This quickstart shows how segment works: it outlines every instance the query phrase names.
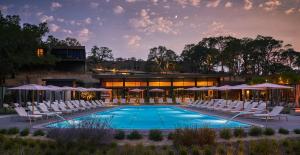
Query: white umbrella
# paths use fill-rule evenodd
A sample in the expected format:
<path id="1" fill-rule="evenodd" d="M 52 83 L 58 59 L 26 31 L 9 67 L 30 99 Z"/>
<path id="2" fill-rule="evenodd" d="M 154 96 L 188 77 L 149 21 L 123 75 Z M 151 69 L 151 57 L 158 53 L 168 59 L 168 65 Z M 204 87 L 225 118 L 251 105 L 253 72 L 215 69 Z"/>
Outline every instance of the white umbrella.
<path id="1" fill-rule="evenodd" d="M 8 89 L 15 90 L 52 90 L 52 89 L 45 86 L 34 84 L 27 84 L 29 85 L 24 85 L 16 87 L 10 88 Z"/>
<path id="2" fill-rule="evenodd" d="M 65 87 L 61 87 L 60 89 L 65 91 L 70 90 L 77 90 L 77 88 L 75 87 L 63 86 Z"/>
<path id="3" fill-rule="evenodd" d="M 51 91 L 52 89 L 45 86 L 34 84 L 27 84 L 29 85 L 24 85 L 16 87 L 10 88 L 8 89 L 15 90 L 30 90 L 34 91 L 34 90 L 38 91 L 43 90 L 47 90 Z M 32 103 L 34 104 L 34 95 L 32 91 Z M 34 111 L 34 106 L 33 107 L 33 113 Z"/>
<path id="4" fill-rule="evenodd" d="M 191 91 L 199 91 L 203 89 L 196 87 L 190 87 L 192 88 L 188 88 L 184 90 Z"/>
<path id="5" fill-rule="evenodd" d="M 263 84 L 258 84 L 250 86 L 251 88 L 264 89 L 292 89 L 293 87 L 281 85 L 269 83 L 261 83 Z"/>
<path id="6" fill-rule="evenodd" d="M 149 92 L 164 92 L 164 90 L 163 89 L 155 88 L 154 89 L 150 89 Z"/>
<path id="7" fill-rule="evenodd" d="M 89 90 L 102 92 L 106 92 L 111 91 L 111 89 L 99 88 L 90 88 Z"/>
<path id="8" fill-rule="evenodd" d="M 91 90 L 86 88 L 81 87 L 77 87 L 76 90 L 76 91 L 85 92 L 86 92 Z"/>
<path id="9" fill-rule="evenodd" d="M 137 89 L 132 89 L 128 91 L 133 92 L 134 92 L 138 93 L 143 91 L 145 90 L 141 89 L 135 88 Z"/>

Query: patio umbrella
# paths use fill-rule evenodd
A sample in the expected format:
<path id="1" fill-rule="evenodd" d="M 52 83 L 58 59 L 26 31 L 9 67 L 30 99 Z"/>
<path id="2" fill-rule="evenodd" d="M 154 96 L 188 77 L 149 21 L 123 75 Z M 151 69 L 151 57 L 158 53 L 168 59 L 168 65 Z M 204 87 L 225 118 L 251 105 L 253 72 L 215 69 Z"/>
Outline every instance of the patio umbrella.
<path id="1" fill-rule="evenodd" d="M 153 89 L 148 90 L 151 92 L 164 92 L 164 90 L 163 89 L 155 88 Z"/>
<path id="2" fill-rule="evenodd" d="M 263 84 L 258 84 L 250 86 L 251 88 L 258 89 L 264 89 L 268 92 L 269 90 L 280 89 L 293 89 L 293 87 L 281 85 L 269 83 L 261 83 Z M 271 95 L 272 97 L 272 94 Z"/>
<path id="3" fill-rule="evenodd" d="M 145 90 L 141 89 L 135 88 L 137 89 L 132 89 L 128 91 L 133 92 L 139 93 Z"/>
<path id="4" fill-rule="evenodd" d="M 32 94 L 32 102 L 34 105 L 34 91 L 44 91 L 42 90 L 47 91 L 47 90 L 50 91 L 54 89 L 50 88 L 49 88 L 45 86 L 34 84 L 27 84 L 29 85 L 24 85 L 11 88 L 8 89 L 13 90 L 29 90 L 33 91 Z M 34 114 L 34 110 L 33 108 L 33 112 Z"/>
<path id="5" fill-rule="evenodd" d="M 185 90 L 190 91 L 200 91 L 201 89 L 197 87 L 193 87 L 189 88 L 185 89 Z"/>

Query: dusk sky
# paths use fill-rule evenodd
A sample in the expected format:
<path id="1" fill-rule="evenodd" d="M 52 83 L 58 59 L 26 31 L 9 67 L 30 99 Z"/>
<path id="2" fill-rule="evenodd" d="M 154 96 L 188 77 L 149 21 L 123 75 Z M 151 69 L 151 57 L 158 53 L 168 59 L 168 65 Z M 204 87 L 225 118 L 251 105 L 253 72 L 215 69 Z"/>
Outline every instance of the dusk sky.
<path id="1" fill-rule="evenodd" d="M 129 57 L 146 58 L 150 48 L 159 45 L 163 45 L 180 54 L 185 44 L 194 43 L 199 42 L 202 38 L 210 36 L 229 35 L 237 37 L 254 37 L 258 34 L 272 36 L 278 39 L 284 40 L 286 44 L 292 44 L 296 50 L 300 51 L 300 0 L 55 0 L 0 0 L 0 9 L 4 15 L 11 14 L 21 15 L 22 23 L 27 22 L 36 24 L 42 22 L 47 22 L 50 29 L 50 33 L 56 37 L 62 39 L 69 37 L 77 38 L 86 48 L 88 52 L 93 45 L 102 46 L 107 46 L 113 50 L 114 57 Z"/>

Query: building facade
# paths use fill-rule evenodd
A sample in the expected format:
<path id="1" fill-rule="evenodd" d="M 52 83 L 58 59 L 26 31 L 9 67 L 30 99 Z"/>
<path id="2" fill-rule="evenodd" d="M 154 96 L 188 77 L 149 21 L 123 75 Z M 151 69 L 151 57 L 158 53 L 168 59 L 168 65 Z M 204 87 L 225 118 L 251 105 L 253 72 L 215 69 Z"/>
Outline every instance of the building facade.
<path id="1" fill-rule="evenodd" d="M 86 70 L 86 55 L 85 46 L 76 46 L 72 47 L 56 47 L 54 48 L 50 51 L 52 55 L 56 56 L 59 59 L 57 63 L 56 62 L 55 70 L 63 71 L 76 72 L 85 72 Z"/>
<path id="2" fill-rule="evenodd" d="M 191 73 L 162 74 L 154 74 L 148 73 L 146 74 L 100 74 L 94 75 L 94 79 L 95 78 L 99 80 L 99 87 L 110 89 L 112 89 L 110 96 L 112 98 L 129 98 L 137 95 L 141 95 L 144 98 L 155 97 L 168 97 L 172 98 L 179 97 L 188 97 L 195 96 L 195 92 L 188 92 L 184 89 L 194 87 L 202 87 L 219 86 L 221 82 L 222 75 L 195 74 Z M 129 90 L 133 89 L 139 89 L 143 90 L 141 94 L 137 94 Z M 204 94 L 206 96 L 212 96 L 217 95 L 212 92 L 214 91 L 209 91 Z M 152 89 L 158 89 L 164 90 L 160 92 L 151 92 Z"/>

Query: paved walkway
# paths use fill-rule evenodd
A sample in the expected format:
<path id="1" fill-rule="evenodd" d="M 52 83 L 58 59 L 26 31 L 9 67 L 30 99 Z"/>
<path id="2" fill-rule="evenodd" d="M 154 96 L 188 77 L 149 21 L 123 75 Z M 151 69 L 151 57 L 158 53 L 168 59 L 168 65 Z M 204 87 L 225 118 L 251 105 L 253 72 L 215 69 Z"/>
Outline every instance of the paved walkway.
<path id="1" fill-rule="evenodd" d="M 296 128 L 300 128 L 300 116 L 287 115 L 288 117 L 288 121 L 284 120 L 269 120 L 266 124 L 266 121 L 255 118 L 245 117 L 239 117 L 233 120 L 243 121 L 242 122 L 248 123 L 257 124 L 270 127 L 277 129 L 281 127 L 291 130 L 295 129 Z M 25 128 L 29 128 L 50 122 L 58 121 L 60 119 L 56 117 L 55 117 L 45 120 L 41 120 L 34 122 L 30 125 L 29 121 L 25 121 L 25 120 L 20 118 L 16 115 L 4 115 L 0 116 L 0 128 L 4 128 L 17 127 L 21 129 Z M 228 114 L 220 113 L 212 111 L 200 110 L 202 109 L 183 107 L 185 108 L 196 111 L 206 114 L 219 116 L 224 118 L 229 119 L 234 115 L 230 114 Z M 98 108 L 98 109 L 82 112 L 69 115 L 64 115 L 63 117 L 67 119 L 71 119 L 71 118 L 80 116 L 95 112 L 100 111 L 107 109 L 108 108 Z"/>

